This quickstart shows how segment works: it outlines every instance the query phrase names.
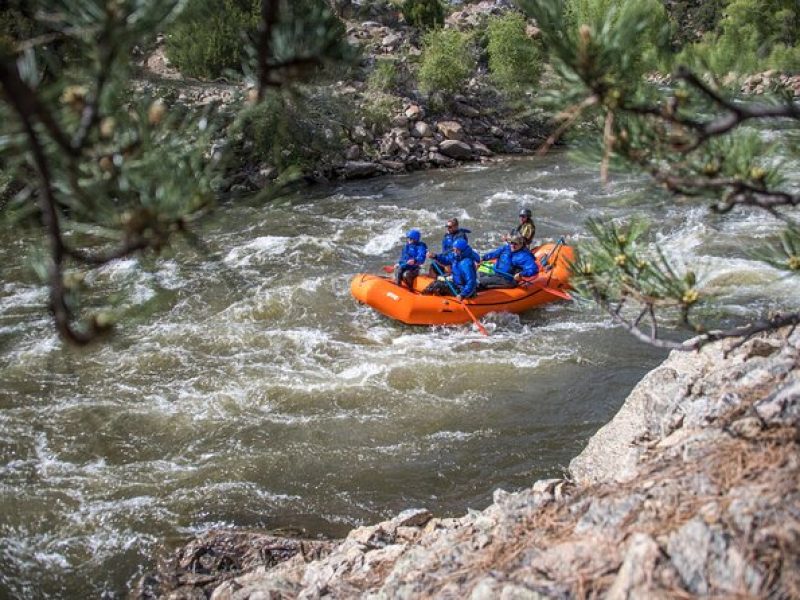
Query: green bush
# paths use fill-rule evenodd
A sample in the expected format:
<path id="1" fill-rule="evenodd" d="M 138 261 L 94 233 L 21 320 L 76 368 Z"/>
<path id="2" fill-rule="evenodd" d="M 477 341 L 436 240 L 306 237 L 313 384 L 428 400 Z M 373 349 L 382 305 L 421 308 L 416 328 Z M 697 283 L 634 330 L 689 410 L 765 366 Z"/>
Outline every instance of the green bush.
<path id="1" fill-rule="evenodd" d="M 363 117 L 366 127 L 374 130 L 376 134 L 381 134 L 389 129 L 391 125 L 391 119 L 401 106 L 401 99 L 388 93 L 377 92 L 367 96 L 366 101 L 361 108 L 361 113 Z"/>
<path id="2" fill-rule="evenodd" d="M 398 70 L 395 60 L 388 58 L 377 58 L 373 71 L 369 75 L 367 79 L 367 84 L 370 90 L 377 92 L 390 92 L 396 87 L 398 78 Z"/>
<path id="3" fill-rule="evenodd" d="M 343 151 L 347 138 L 346 133 L 352 126 L 352 106 L 344 99 L 334 96 L 327 90 L 322 89 L 303 95 L 276 92 L 270 95 L 262 102 L 242 112 L 231 128 L 230 137 L 236 140 L 242 153 L 268 163 L 280 171 L 295 168 L 304 171 L 330 160 Z"/>
<path id="4" fill-rule="evenodd" d="M 526 35 L 526 22 L 522 15 L 515 13 L 506 13 L 505 15 L 493 18 L 489 21 L 487 50 L 489 58 L 489 66 L 492 78 L 501 89 L 513 94 L 535 85 L 538 81 L 541 73 L 542 64 L 540 52 L 535 42 Z"/>
<path id="5" fill-rule="evenodd" d="M 401 12 L 406 22 L 416 27 L 423 29 L 430 29 L 443 26 L 445 14 L 444 7 L 440 0 L 404 0 L 400 7 Z"/>
<path id="6" fill-rule="evenodd" d="M 674 0 L 671 4 L 669 9 L 673 32 L 673 39 L 675 47 L 679 49 L 687 44 L 697 41 L 702 34 L 715 30 L 722 15 L 722 11 L 728 0 L 704 0 L 700 3 L 695 0 Z"/>
<path id="7" fill-rule="evenodd" d="M 683 61 L 702 66 L 716 74 L 723 75 L 729 72 L 747 73 L 772 69 L 794 71 L 800 67 L 800 10 L 794 0 L 732 0 L 725 9 L 717 30 L 705 35 L 703 40 L 687 47 L 679 58 Z"/>
<path id="8" fill-rule="evenodd" d="M 636 24 L 637 34 L 629 39 L 634 46 L 629 47 L 631 59 L 629 76 L 634 78 L 648 71 L 657 70 L 669 70 L 671 54 L 668 50 L 668 40 L 669 30 L 665 25 L 669 20 L 664 6 L 660 0 L 643 0 L 639 2 L 631 2 L 627 0 L 566 0 L 566 13 L 572 28 L 576 31 L 587 24 L 596 38 L 603 27 L 612 26 L 621 21 L 630 22 L 629 15 L 635 13 L 644 20 Z"/>
<path id="9" fill-rule="evenodd" d="M 423 42 L 423 50 L 418 77 L 421 90 L 427 93 L 440 92 L 446 94 L 451 94 L 461 89 L 474 70 L 476 63 L 467 35 L 452 29 L 441 29 L 428 32 L 425 36 Z"/>
<path id="10" fill-rule="evenodd" d="M 248 38 L 252 38 L 256 33 L 259 21 L 260 7 L 259 0 L 190 0 L 183 12 L 172 28 L 167 32 L 167 57 L 185 75 L 202 78 L 216 78 L 231 70 L 242 72 L 243 66 L 247 59 L 246 49 L 250 43 Z"/>

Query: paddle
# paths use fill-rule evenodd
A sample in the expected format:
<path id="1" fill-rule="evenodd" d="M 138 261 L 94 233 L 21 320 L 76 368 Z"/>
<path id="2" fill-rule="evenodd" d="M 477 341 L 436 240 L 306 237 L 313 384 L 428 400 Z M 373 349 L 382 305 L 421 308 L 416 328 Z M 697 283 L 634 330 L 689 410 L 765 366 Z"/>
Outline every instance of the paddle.
<path id="1" fill-rule="evenodd" d="M 567 293 L 561 290 L 544 285 L 540 288 L 547 293 L 561 298 L 567 300 L 572 300 L 572 297 Z M 535 281 L 535 279 L 522 278 L 519 280 L 521 285 L 532 285 Z M 501 271 L 495 269 L 495 273 L 507 276 L 513 278 L 512 274 Z"/>
<path id="2" fill-rule="evenodd" d="M 486 329 L 475 316 L 467 306 L 463 299 L 459 302 L 471 318 L 481 333 L 486 336 L 489 335 Z M 445 281 L 453 295 L 458 297 L 459 295 L 449 280 L 445 278 Z M 445 275 L 435 260 L 432 264 L 436 271 L 442 276 Z"/>

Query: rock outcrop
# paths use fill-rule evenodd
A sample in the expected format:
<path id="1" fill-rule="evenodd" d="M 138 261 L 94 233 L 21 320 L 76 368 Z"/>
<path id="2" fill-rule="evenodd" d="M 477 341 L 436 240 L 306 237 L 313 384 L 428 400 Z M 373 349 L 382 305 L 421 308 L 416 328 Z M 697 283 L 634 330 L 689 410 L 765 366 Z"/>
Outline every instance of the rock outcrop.
<path id="1" fill-rule="evenodd" d="M 537 481 L 530 489 L 510 494 L 497 489 L 492 506 L 456 519 L 437 519 L 425 510 L 409 510 L 390 521 L 354 530 L 341 542 L 311 550 L 298 547 L 277 565 L 272 553 L 269 561 L 237 571 L 230 569 L 204 579 L 204 590 L 214 600 L 252 600 L 263 598 L 415 598 L 526 599 L 600 596 L 608 598 L 741 597 L 800 597 L 800 350 L 800 332 L 783 332 L 735 345 L 731 342 L 709 346 L 695 354 L 675 353 L 642 380 L 614 419 L 594 436 L 585 451 L 570 464 L 573 479 Z M 172 560 L 173 569 L 147 580 L 137 597 L 191 598 L 198 585 L 173 585 L 181 580 L 180 564 L 197 549 L 197 541 Z"/>

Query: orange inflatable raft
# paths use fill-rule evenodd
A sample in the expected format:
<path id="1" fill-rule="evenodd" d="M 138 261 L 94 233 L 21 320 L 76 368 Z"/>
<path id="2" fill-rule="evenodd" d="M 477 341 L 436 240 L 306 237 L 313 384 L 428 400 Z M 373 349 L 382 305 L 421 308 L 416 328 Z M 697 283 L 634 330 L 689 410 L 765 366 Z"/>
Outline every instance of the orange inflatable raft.
<path id="1" fill-rule="evenodd" d="M 414 290 L 395 284 L 393 277 L 361 273 L 354 276 L 351 282 L 351 293 L 356 300 L 371 307 L 384 315 L 410 325 L 453 325 L 469 323 L 472 319 L 463 305 L 453 297 L 426 295 L 421 293 L 434 279 L 426 275 L 416 277 Z M 505 312 L 520 313 L 540 305 L 558 300 L 569 299 L 569 264 L 574 258 L 573 248 L 565 245 L 552 243 L 539 246 L 534 252 L 541 270 L 539 274 L 515 288 L 505 289 L 492 289 L 481 291 L 473 298 L 463 301 L 477 318 L 493 312 Z"/>

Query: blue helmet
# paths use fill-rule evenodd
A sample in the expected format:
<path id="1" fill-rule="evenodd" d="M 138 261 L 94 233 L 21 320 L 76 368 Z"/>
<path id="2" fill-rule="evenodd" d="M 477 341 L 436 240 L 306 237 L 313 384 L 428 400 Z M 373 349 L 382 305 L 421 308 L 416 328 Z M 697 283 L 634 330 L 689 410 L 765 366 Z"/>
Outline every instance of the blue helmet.
<path id="1" fill-rule="evenodd" d="M 415 242 L 419 242 L 421 238 L 421 235 L 418 229 L 412 229 L 407 232 L 406 237 L 411 240 Z"/>
<path id="2" fill-rule="evenodd" d="M 464 252 L 468 247 L 468 243 L 466 239 L 462 238 L 459 238 L 455 240 L 453 244 L 453 248 L 458 250 L 460 252 Z"/>

